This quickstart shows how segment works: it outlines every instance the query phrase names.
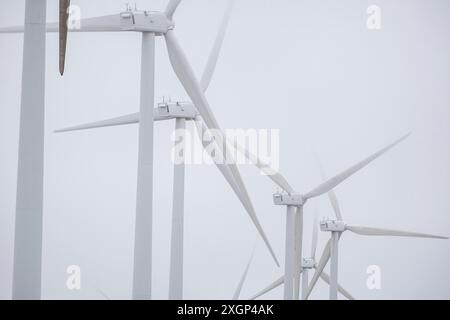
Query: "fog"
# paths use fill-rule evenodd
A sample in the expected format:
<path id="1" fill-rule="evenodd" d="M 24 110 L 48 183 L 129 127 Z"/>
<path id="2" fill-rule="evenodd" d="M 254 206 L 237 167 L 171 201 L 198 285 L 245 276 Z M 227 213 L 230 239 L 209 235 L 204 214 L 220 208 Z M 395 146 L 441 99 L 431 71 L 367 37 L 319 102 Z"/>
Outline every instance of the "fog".
<path id="1" fill-rule="evenodd" d="M 329 176 L 339 172 L 409 132 L 413 132 L 409 139 L 335 189 L 344 219 L 347 223 L 450 235 L 450 151 L 450 59 L 450 2 L 443 0 L 370 0 L 237 0 L 217 68 L 206 96 L 223 128 L 280 129 L 280 171 L 298 192 L 305 192 L 322 182 L 313 153 L 318 153 Z M 136 188 L 138 127 L 134 125 L 54 135 L 54 129 L 136 112 L 139 105 L 140 33 L 78 33 L 69 35 L 66 75 L 60 77 L 58 71 L 58 35 L 47 35 L 45 192 L 42 291 L 44 299 L 127 299 L 131 296 Z M 210 165 L 187 165 L 186 170 L 184 296 L 188 299 L 227 299 L 232 297 L 255 244 L 257 250 L 241 295 L 246 299 L 282 275 L 283 268 L 277 268 L 238 199 L 216 168 Z M 340 243 L 339 282 L 358 299 L 450 299 L 449 241 L 441 240 L 365 237 L 346 233 Z M 0 34 L 0 299 L 11 299 L 14 226 L 23 36 Z M 155 124 L 153 298 L 168 298 L 168 283 L 173 166 L 171 160 L 173 120 Z M 201 75 L 226 6 L 226 0 L 184 0 L 176 13 L 176 33 L 197 75 Z M 241 171 L 261 222 L 283 265 L 286 208 L 274 206 L 272 196 L 277 187 L 250 165 L 242 165 Z M 157 38 L 156 103 L 166 97 L 183 100 L 189 99 L 170 66 L 164 41 Z M 72 0 L 81 8 L 82 18 L 118 13 L 126 8 L 122 0 Z M 304 251 L 309 252 L 314 210 L 322 217 L 333 217 L 332 209 L 326 196 L 309 201 L 305 207 Z M 25 0 L 1 0 L 0 27 L 23 24 Z M 71 265 L 81 266 L 82 290 L 68 290 L 66 268 Z M 366 25 L 368 5 L 381 7 L 381 30 L 369 30 Z M 368 290 L 366 269 L 373 265 L 381 267 L 381 290 Z M 164 10 L 167 0 L 141 0 L 136 2 L 139 9 Z M 47 20 L 53 22 L 58 20 L 58 1 L 48 0 Z M 328 287 L 319 281 L 312 299 L 328 299 Z M 330 235 L 320 232 L 318 257 Z M 282 299 L 281 287 L 263 297 L 270 299 Z"/>

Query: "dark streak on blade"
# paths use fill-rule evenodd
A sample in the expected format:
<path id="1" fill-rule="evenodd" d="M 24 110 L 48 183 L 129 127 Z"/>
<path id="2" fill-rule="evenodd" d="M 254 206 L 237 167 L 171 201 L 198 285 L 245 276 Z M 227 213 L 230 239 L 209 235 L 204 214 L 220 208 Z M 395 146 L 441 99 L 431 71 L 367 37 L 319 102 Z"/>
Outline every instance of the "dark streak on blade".
<path id="1" fill-rule="evenodd" d="M 68 19 L 68 9 L 70 5 L 70 0 L 60 0 L 59 7 L 60 10 L 59 15 L 59 70 L 61 75 L 65 74 L 64 73 L 67 42 L 68 27 L 67 23 Z"/>

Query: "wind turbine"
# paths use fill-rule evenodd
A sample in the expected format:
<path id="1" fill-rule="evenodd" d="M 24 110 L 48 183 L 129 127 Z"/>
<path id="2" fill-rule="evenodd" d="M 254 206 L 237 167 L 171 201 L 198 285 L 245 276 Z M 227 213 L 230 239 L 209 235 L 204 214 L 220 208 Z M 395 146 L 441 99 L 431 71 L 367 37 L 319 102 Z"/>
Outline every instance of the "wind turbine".
<path id="1" fill-rule="evenodd" d="M 285 265 L 284 276 L 273 283 L 269 288 L 269 291 L 272 286 L 278 286 L 284 283 L 284 300 L 299 299 L 300 293 L 300 283 L 302 248 L 303 214 L 303 208 L 308 200 L 322 195 L 327 193 L 330 197 L 334 196 L 332 190 L 346 180 L 351 176 L 362 169 L 401 142 L 407 138 L 409 133 L 394 142 L 353 166 L 330 179 L 328 179 L 318 186 L 307 193 L 301 194 L 295 192 L 284 177 L 278 172 L 272 175 L 267 176 L 286 192 L 274 194 L 274 205 L 287 206 L 286 233 L 285 258 Z M 259 159 L 243 148 L 238 148 L 248 159 L 260 169 L 264 171 L 270 170 L 267 165 L 260 162 Z M 320 268 L 320 272 L 316 271 L 314 280 L 317 281 L 324 268 Z"/>
<path id="2" fill-rule="evenodd" d="M 284 288 L 284 299 L 289 300 L 294 299 L 294 295 L 297 300 L 299 296 L 299 289 L 300 285 L 298 276 L 300 268 L 300 259 L 302 252 L 302 234 L 303 208 L 308 200 L 322 195 L 327 193 L 373 161 L 404 140 L 409 136 L 409 134 L 402 137 L 386 147 L 346 170 L 321 184 L 307 193 L 302 194 L 294 193 L 279 193 L 274 195 L 274 201 L 275 205 L 283 206 L 287 206 L 286 233 L 286 252 L 285 265 Z"/>
<path id="3" fill-rule="evenodd" d="M 301 274 L 302 288 L 302 299 L 306 299 L 308 288 L 308 274 L 310 270 L 315 270 L 317 266 L 316 257 L 316 252 L 318 236 L 318 228 L 319 224 L 317 218 L 317 214 L 314 216 L 313 231 L 311 246 L 311 256 L 302 258 L 301 264 L 301 268 L 298 273 Z M 278 287 L 284 283 L 284 276 L 282 276 L 265 288 L 250 298 L 250 300 L 254 300 Z M 340 285 L 338 287 L 338 291 L 348 299 L 352 300 L 354 299 L 352 295 Z M 323 270 L 320 274 L 320 278 L 329 285 L 330 283 L 330 278 L 328 274 Z"/>
<path id="4" fill-rule="evenodd" d="M 346 224 L 342 219 L 341 211 L 336 197 L 333 192 L 332 202 L 337 218 L 336 220 L 325 220 L 320 222 L 321 231 L 331 233 L 331 237 L 326 245 L 321 258 L 307 292 L 306 297 L 309 297 L 320 275 L 331 257 L 330 268 L 330 300 L 337 300 L 338 280 L 338 249 L 339 240 L 345 231 L 349 231 L 359 235 L 372 236 L 384 236 L 403 237 L 422 238 L 445 239 L 449 238 L 440 236 L 415 232 L 394 230 L 351 225 Z"/>
<path id="5" fill-rule="evenodd" d="M 113 121 L 122 124 L 139 122 L 138 186 L 136 212 L 136 223 L 135 256 L 133 283 L 133 298 L 140 299 L 151 298 L 151 265 L 152 195 L 153 165 L 153 121 L 169 118 L 186 118 L 186 113 L 191 118 L 199 120 L 200 115 L 208 129 L 214 129 L 217 134 L 216 143 L 227 148 L 223 134 L 205 96 L 204 92 L 208 86 L 212 76 L 220 49 L 221 42 L 217 41 L 201 82 L 197 80 L 189 63 L 174 34 L 175 25 L 173 21 L 173 16 L 181 0 L 171 0 L 167 6 L 165 12 L 153 12 L 145 11 L 139 12 L 127 11 L 119 14 L 81 20 L 81 29 L 69 30 L 75 32 L 142 32 L 141 77 L 141 100 L 139 113 L 118 118 Z M 155 36 L 165 36 L 169 58 L 176 75 L 190 97 L 195 108 L 179 104 L 166 106 L 166 113 L 161 116 L 154 116 L 153 104 L 154 100 L 154 56 Z M 224 176 L 240 199 L 276 263 L 278 262 L 274 252 L 258 220 L 252 202 L 235 163 L 226 163 L 218 166 Z M 24 27 L 2 28 L 0 32 L 21 32 Z M 56 32 L 60 31 L 58 24 L 47 24 L 47 32 Z M 65 48 L 65 42 L 67 30 L 60 32 L 60 48 Z M 64 50 L 60 50 L 60 70 L 64 71 Z M 109 121 L 93 124 L 92 127 L 116 125 Z M 171 114 L 170 107 L 182 112 L 183 116 L 175 116 Z M 181 178 L 184 168 L 178 167 L 176 176 Z M 182 122 L 178 122 L 178 126 L 182 126 Z M 180 189 L 175 194 L 180 195 Z"/>
<path id="6" fill-rule="evenodd" d="M 25 6 L 25 16 L 22 85 L 20 121 L 16 206 L 15 229 L 12 298 L 19 300 L 39 300 L 41 296 L 42 237 L 43 217 L 44 142 L 45 102 L 45 55 L 46 41 L 45 34 L 46 12 L 46 0 L 27 0 Z"/>
<path id="7" fill-rule="evenodd" d="M 183 296 L 183 254 L 184 242 L 183 238 L 184 230 L 184 197 L 185 175 L 185 167 L 184 163 L 174 163 L 173 194 L 172 229 L 171 236 L 171 253 L 169 291 L 169 299 L 180 300 Z M 205 141 L 203 136 L 206 131 L 200 116 L 195 107 L 191 102 L 170 102 L 163 101 L 154 111 L 154 121 L 162 121 L 175 119 L 175 132 L 178 135 L 176 140 L 183 144 L 185 140 L 184 131 L 186 127 L 186 121 L 195 121 L 201 142 Z M 210 84 L 219 56 L 224 39 L 234 1 L 229 1 L 228 6 L 212 49 L 201 81 L 203 90 L 206 92 Z M 140 113 L 135 113 L 127 115 L 59 130 L 55 132 L 67 132 L 104 127 L 124 125 L 139 123 L 140 119 Z M 247 201 L 242 196 L 230 172 L 226 170 L 225 166 L 216 163 L 222 173 L 232 186 L 240 199 Z"/>

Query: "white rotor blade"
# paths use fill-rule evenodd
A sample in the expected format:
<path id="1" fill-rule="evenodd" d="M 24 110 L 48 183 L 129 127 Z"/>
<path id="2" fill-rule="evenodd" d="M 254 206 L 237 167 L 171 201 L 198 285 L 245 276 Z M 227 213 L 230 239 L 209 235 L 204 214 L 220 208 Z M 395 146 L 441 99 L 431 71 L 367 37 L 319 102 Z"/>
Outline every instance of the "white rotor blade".
<path id="1" fill-rule="evenodd" d="M 336 219 L 342 221 L 342 215 L 341 213 L 339 204 L 335 193 L 333 189 L 331 189 L 327 194 L 332 207 L 335 213 Z M 328 179 L 326 175 L 321 162 L 319 158 L 316 153 L 316 157 L 320 172 L 323 183 L 324 182 L 328 181 Z"/>
<path id="2" fill-rule="evenodd" d="M 218 134 L 216 142 L 219 146 L 227 147 L 224 136 L 212 112 L 208 102 L 193 71 L 172 30 L 165 34 L 166 42 L 170 61 L 175 72 L 178 78 L 193 102 L 209 129 L 215 129 Z M 245 186 L 236 165 L 232 163 L 227 165 L 231 171 L 234 178 L 245 200 L 247 206 L 250 210 L 247 211 L 254 224 L 269 250 L 277 265 L 280 265 L 264 231 L 261 226 L 257 217 Z M 233 153 L 226 151 L 225 155 Z"/>
<path id="3" fill-rule="evenodd" d="M 245 200 L 242 195 L 240 190 L 230 170 L 227 166 L 220 162 L 216 161 L 212 158 L 216 166 L 222 174 L 227 181 L 230 186 L 233 190 L 240 201 L 247 210 L 248 206 Z M 204 149 L 208 148 L 208 142 L 212 139 L 204 139 L 204 135 L 207 130 L 206 126 L 203 123 L 200 118 L 196 118 L 195 121 L 196 126 L 199 137 L 200 140 Z M 223 159 L 223 154 L 219 155 Z"/>
<path id="4" fill-rule="evenodd" d="M 227 142 L 235 148 L 239 152 L 244 155 L 247 159 L 277 185 L 286 192 L 290 194 L 294 193 L 294 190 L 283 176 L 274 169 L 270 167 L 270 165 L 265 163 L 259 159 L 259 157 L 253 154 L 246 148 L 237 143 L 234 143 L 228 140 Z"/>
<path id="5" fill-rule="evenodd" d="M 235 179 L 229 167 L 219 161 L 214 161 L 216 159 L 212 158 L 214 162 L 214 163 L 226 180 L 240 201 L 248 213 L 252 212 L 254 214 L 254 210 L 252 206 L 248 204 Z M 212 139 L 204 139 L 204 133 L 208 130 L 202 121 L 200 117 L 195 118 L 195 123 L 199 137 L 199 138 L 204 148 L 206 149 L 208 145 L 208 141 Z M 272 256 L 275 260 L 276 263 L 279 267 L 279 263 L 273 253 Z M 223 155 L 221 154 L 217 156 L 220 156 L 223 160 Z M 219 153 L 221 151 L 215 150 Z"/>
<path id="6" fill-rule="evenodd" d="M 0 33 L 24 33 L 24 26 L 14 26 L 10 27 L 4 27 L 0 28 Z"/>
<path id="7" fill-rule="evenodd" d="M 60 74 L 62 75 L 64 74 L 66 54 L 67 41 L 68 31 L 68 23 L 67 25 L 69 15 L 68 12 L 70 5 L 70 0 L 60 0 L 59 5 L 59 66 Z"/>
<path id="8" fill-rule="evenodd" d="M 315 259 L 317 247 L 318 237 L 318 225 L 319 227 L 318 220 L 318 214 L 316 210 L 314 217 L 313 228 L 312 242 L 311 247 L 311 257 L 314 261 Z"/>
<path id="9" fill-rule="evenodd" d="M 241 278 L 234 294 L 232 300 L 238 300 L 240 296 L 244 282 L 245 282 L 248 272 L 254 256 L 255 249 L 253 249 L 253 251 L 248 262 L 243 274 Z"/>
<path id="10" fill-rule="evenodd" d="M 331 238 L 327 243 L 324 249 L 321 257 L 319 262 L 317 266 L 313 277 L 311 280 L 306 297 L 306 299 L 308 299 L 318 280 L 329 260 L 331 255 Z"/>
<path id="11" fill-rule="evenodd" d="M 333 189 L 327 193 L 327 194 L 332 207 L 335 214 L 337 220 L 342 221 L 342 216 L 338 200 L 337 201 L 337 197 Z"/>
<path id="12" fill-rule="evenodd" d="M 76 131 L 106 127 L 116 126 L 123 125 L 139 123 L 140 117 L 140 113 L 135 113 L 128 115 L 114 118 L 96 122 L 75 126 L 57 130 L 56 129 L 55 133 L 60 133 L 65 132 Z"/>
<path id="13" fill-rule="evenodd" d="M 173 19 L 173 16 L 177 8 L 181 2 L 181 0 L 170 0 L 170 1 L 167 6 L 165 11 L 168 18 L 171 20 Z"/>
<path id="14" fill-rule="evenodd" d="M 82 19 L 78 21 L 74 21 L 74 25 L 79 25 L 80 28 L 67 29 L 69 33 L 74 32 L 119 32 L 128 31 L 128 28 L 122 24 L 120 15 L 118 14 L 104 16 Z M 23 33 L 24 27 L 22 26 L 16 26 L 12 27 L 0 28 L 0 33 Z M 47 23 L 46 28 L 46 33 L 59 32 L 59 23 Z"/>
<path id="15" fill-rule="evenodd" d="M 448 239 L 448 237 L 439 236 L 435 235 L 420 233 L 405 231 L 393 230 L 387 229 L 375 228 L 359 226 L 351 226 L 347 225 L 345 229 L 360 235 L 373 236 L 393 236 L 404 237 L 423 238 L 446 239 Z"/>
<path id="16" fill-rule="evenodd" d="M 259 292 L 255 295 L 250 298 L 249 300 L 254 300 L 272 290 L 278 287 L 284 283 L 284 276 L 283 276 L 276 280 L 264 289 Z"/>
<path id="17" fill-rule="evenodd" d="M 328 200 L 330 200 L 331 205 L 333 208 L 334 213 L 339 221 L 343 221 L 342 220 L 341 208 L 339 207 L 339 203 L 337 199 L 336 194 L 332 188 L 327 194 L 328 196 Z M 324 182 L 328 181 L 328 178 L 322 165 L 321 161 L 320 161 L 318 156 L 316 155 L 318 165 L 319 165 L 320 174 L 322 178 L 323 183 Z"/>
<path id="18" fill-rule="evenodd" d="M 338 291 L 345 297 L 350 300 L 355 300 L 353 296 L 346 290 L 340 285 L 338 285 Z M 329 286 L 330 282 L 330 278 L 328 274 L 323 271 L 320 276 L 322 280 L 328 284 Z"/>
<path id="19" fill-rule="evenodd" d="M 228 25 L 234 2 L 234 0 L 229 0 L 227 9 L 224 17 L 220 26 L 218 34 L 215 41 L 211 52 L 206 65 L 200 84 L 204 93 L 208 89 L 214 73 L 223 43 Z"/>
<path id="20" fill-rule="evenodd" d="M 306 199 L 308 199 L 319 196 L 330 191 L 355 173 L 360 170 L 379 157 L 398 144 L 407 138 L 411 134 L 408 134 L 397 140 L 393 143 L 377 152 L 369 157 L 350 168 L 323 183 L 316 188 L 304 195 Z"/>
<path id="21" fill-rule="evenodd" d="M 24 26 L 14 26 L 10 27 L 6 27 L 0 28 L 0 33 L 24 33 Z M 59 27 L 58 23 L 47 23 L 46 26 L 46 32 L 57 32 L 59 31 Z"/>

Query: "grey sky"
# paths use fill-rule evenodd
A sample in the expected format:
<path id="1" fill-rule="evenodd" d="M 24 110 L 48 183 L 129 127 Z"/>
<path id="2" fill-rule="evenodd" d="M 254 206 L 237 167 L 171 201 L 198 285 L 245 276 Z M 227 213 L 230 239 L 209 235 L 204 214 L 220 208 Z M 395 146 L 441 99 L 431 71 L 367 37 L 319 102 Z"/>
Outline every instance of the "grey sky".
<path id="1" fill-rule="evenodd" d="M 337 173 L 408 132 L 414 133 L 409 139 L 336 189 L 345 220 L 354 224 L 450 235 L 450 204 L 447 200 L 450 187 L 449 149 L 450 89 L 450 3 L 445 0 L 422 1 L 416 0 L 378 1 L 352 0 L 237 0 L 218 66 L 207 96 L 223 128 L 281 129 L 281 171 L 297 191 L 306 191 L 321 181 L 312 151 L 318 152 L 329 176 Z M 106 34 L 70 34 L 65 77 L 59 77 L 57 34 L 48 34 L 47 41 L 46 143 L 43 275 L 43 298 L 102 299 L 99 288 L 111 298 L 130 298 L 131 290 L 137 151 L 137 126 L 131 126 L 55 135 L 52 130 L 138 111 L 139 91 L 140 34 Z M 231 298 L 255 242 L 256 232 L 243 208 L 214 166 L 187 166 L 186 180 L 185 296 L 192 299 Z M 358 299 L 450 298 L 449 241 L 379 238 L 366 238 L 346 233 L 341 242 L 340 283 Z M 0 298 L 9 299 L 11 294 L 13 241 L 22 47 L 22 35 L 0 35 Z M 167 299 L 172 177 L 170 134 L 174 127 L 174 121 L 155 125 L 154 298 Z M 176 15 L 176 33 L 196 72 L 200 77 L 225 7 L 226 0 L 184 0 Z M 272 206 L 273 183 L 249 166 L 243 166 L 242 171 L 259 216 L 280 260 L 284 259 L 284 234 L 285 208 Z M 258 237 L 258 249 L 242 294 L 246 298 L 281 275 Z M 164 43 L 158 38 L 156 96 L 188 99 L 169 65 Z M 124 0 L 74 0 L 86 17 L 117 13 L 124 9 Z M 23 24 L 24 1 L 1 0 L 0 26 Z M 306 205 L 305 251 L 309 252 L 312 215 L 316 207 L 322 217 L 332 216 L 331 208 L 325 196 Z M 75 292 L 65 289 L 66 267 L 73 264 L 81 266 L 83 278 L 82 291 Z M 382 8 L 382 30 L 370 32 L 366 27 L 366 9 L 372 3 Z M 368 265 L 380 265 L 382 272 L 382 291 L 369 291 L 366 287 Z M 164 0 L 136 1 L 140 9 L 162 10 L 166 4 Z M 57 21 L 57 0 L 48 0 L 48 21 Z M 328 288 L 320 283 L 313 294 L 312 298 L 328 298 Z M 329 235 L 319 234 L 319 255 Z M 279 289 L 264 297 L 280 299 L 283 292 Z"/>

